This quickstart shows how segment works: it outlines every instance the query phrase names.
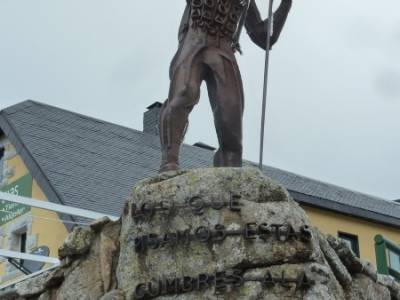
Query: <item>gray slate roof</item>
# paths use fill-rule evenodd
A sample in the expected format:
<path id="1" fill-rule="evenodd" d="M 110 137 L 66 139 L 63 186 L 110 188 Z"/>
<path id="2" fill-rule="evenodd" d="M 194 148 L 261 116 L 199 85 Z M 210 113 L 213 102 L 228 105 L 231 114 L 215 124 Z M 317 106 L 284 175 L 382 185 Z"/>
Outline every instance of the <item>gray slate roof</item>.
<path id="1" fill-rule="evenodd" d="M 0 111 L 0 127 L 10 139 L 22 156 L 29 169 L 50 200 L 67 205 L 115 215 L 119 215 L 133 185 L 139 180 L 156 174 L 159 166 L 160 153 L 158 136 L 152 135 L 29 100 Z M 298 202 L 395 226 L 400 228 L 400 205 L 396 203 L 343 188 L 270 167 L 264 167 L 264 173 L 286 187 Z M 181 163 L 183 168 L 207 167 L 212 165 L 213 151 L 187 145 L 183 145 Z"/>

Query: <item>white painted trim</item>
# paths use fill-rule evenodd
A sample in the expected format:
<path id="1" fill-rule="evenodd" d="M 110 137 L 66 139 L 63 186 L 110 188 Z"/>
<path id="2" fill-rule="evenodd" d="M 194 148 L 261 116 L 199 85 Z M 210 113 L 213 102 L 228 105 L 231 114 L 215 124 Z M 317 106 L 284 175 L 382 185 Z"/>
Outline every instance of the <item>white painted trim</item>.
<path id="1" fill-rule="evenodd" d="M 26 260 L 40 262 L 44 263 L 59 264 L 60 262 L 58 258 L 56 258 L 44 256 L 30 254 L 18 252 L 8 250 L 4 250 L 0 249 L 0 256 L 8 258 L 12 258 Z"/>
<path id="2" fill-rule="evenodd" d="M 23 276 L 5 284 L 1 285 L 0 286 L 0 291 L 1 291 L 9 287 L 11 287 L 23 281 L 37 276 L 41 274 L 54 269 L 58 267 L 60 265 L 58 264 L 56 265 L 55 265 L 45 269 L 39 271 L 28 275 Z"/>
<path id="3" fill-rule="evenodd" d="M 69 215 L 82 217 L 92 219 L 99 219 L 103 217 L 108 217 L 110 220 L 115 221 L 119 219 L 118 217 L 112 215 L 108 215 L 96 212 L 78 208 L 57 204 L 51 202 L 43 201 L 25 197 L 14 195 L 8 193 L 0 192 L 0 200 L 3 200 L 16 203 L 47 210 L 65 214 Z"/>

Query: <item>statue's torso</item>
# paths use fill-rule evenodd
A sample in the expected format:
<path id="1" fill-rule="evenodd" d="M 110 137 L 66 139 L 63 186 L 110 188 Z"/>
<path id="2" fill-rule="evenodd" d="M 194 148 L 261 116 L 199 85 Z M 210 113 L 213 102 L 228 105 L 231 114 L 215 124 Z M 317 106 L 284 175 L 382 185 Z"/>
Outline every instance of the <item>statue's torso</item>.
<path id="1" fill-rule="evenodd" d="M 189 10 L 180 29 L 180 41 L 178 50 L 171 63 L 170 75 L 172 76 L 176 69 L 184 63 L 188 72 L 190 72 L 194 60 L 199 53 L 202 53 L 202 58 L 210 64 L 210 68 L 217 73 L 224 68 L 221 62 L 221 58 L 227 59 L 236 65 L 235 52 L 235 47 L 239 25 L 242 25 L 242 21 L 249 6 L 249 0 L 187 0 Z"/>
<path id="2" fill-rule="evenodd" d="M 190 13 L 190 26 L 193 28 L 197 28 L 209 34 L 227 38 L 232 40 L 238 28 L 241 19 L 248 7 L 248 0 L 189 0 L 191 12 Z"/>

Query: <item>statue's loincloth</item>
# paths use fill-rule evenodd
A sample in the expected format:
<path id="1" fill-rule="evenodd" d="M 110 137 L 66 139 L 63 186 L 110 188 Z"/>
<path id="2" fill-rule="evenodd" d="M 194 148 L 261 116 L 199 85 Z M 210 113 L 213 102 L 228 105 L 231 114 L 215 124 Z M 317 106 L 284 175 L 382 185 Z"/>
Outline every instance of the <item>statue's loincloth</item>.
<path id="1" fill-rule="evenodd" d="M 170 78 L 173 79 L 176 72 L 179 68 L 179 72 L 183 72 L 183 76 L 187 81 L 192 73 L 192 68 L 197 64 L 203 64 L 207 67 L 217 76 L 223 81 L 225 81 L 226 63 L 228 63 L 235 71 L 239 76 L 239 72 L 231 41 L 227 39 L 217 37 L 206 34 L 195 29 L 190 29 L 180 46 L 171 63 L 170 70 Z"/>

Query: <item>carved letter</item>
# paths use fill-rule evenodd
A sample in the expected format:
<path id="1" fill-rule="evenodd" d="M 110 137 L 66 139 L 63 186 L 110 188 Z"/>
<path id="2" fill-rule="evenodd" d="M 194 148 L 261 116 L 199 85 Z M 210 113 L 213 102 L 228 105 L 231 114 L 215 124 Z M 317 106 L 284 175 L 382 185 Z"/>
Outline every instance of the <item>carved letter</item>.
<path id="1" fill-rule="evenodd" d="M 139 299 L 144 299 L 144 298 L 146 295 L 146 284 L 141 283 L 136 286 L 134 293 L 134 299 L 141 300 Z"/>
<path id="2" fill-rule="evenodd" d="M 287 225 L 286 236 L 286 240 L 295 239 L 297 239 L 298 235 L 295 231 L 291 224 L 289 224 Z"/>
<path id="3" fill-rule="evenodd" d="M 213 238 L 214 241 L 223 241 L 226 237 L 227 236 L 225 226 L 221 224 L 217 224 L 216 226 L 215 224 L 215 234 Z"/>
<path id="4" fill-rule="evenodd" d="M 182 291 L 185 292 L 191 292 L 193 289 L 193 278 L 191 277 L 185 276 L 184 278 L 183 276 Z"/>
<path id="5" fill-rule="evenodd" d="M 244 281 L 243 276 L 242 278 L 240 270 L 233 270 L 229 272 L 227 272 L 225 282 L 235 287 L 240 287 L 243 285 Z"/>
<path id="6" fill-rule="evenodd" d="M 308 242 L 311 241 L 312 237 L 312 232 L 309 226 L 305 225 L 303 226 L 302 226 L 300 230 L 301 234 L 301 237 L 302 241 Z"/>
<path id="7" fill-rule="evenodd" d="M 147 246 L 151 249 L 158 249 L 160 245 L 160 241 L 157 234 L 149 234 L 147 237 Z"/>
<path id="8" fill-rule="evenodd" d="M 211 234 L 209 228 L 202 226 L 198 228 L 197 228 L 195 232 L 196 239 L 202 242 L 208 242 L 210 240 Z"/>
<path id="9" fill-rule="evenodd" d="M 308 278 L 305 273 L 306 272 L 302 272 L 299 276 L 297 281 L 297 285 L 296 288 L 301 289 L 305 289 L 310 288 L 311 284 Z"/>
<path id="10" fill-rule="evenodd" d="M 247 239 L 256 239 L 257 229 L 257 224 L 255 223 L 248 223 L 245 225 L 244 232 L 244 238 Z"/>
<path id="11" fill-rule="evenodd" d="M 138 237 L 134 239 L 134 244 L 135 252 L 139 253 L 144 251 L 144 241 L 142 237 Z"/>
<path id="12" fill-rule="evenodd" d="M 162 240 L 160 242 L 160 246 L 163 247 L 167 246 L 168 244 L 173 245 L 177 244 L 176 243 L 177 237 L 176 233 L 165 233 L 163 236 Z"/>
<path id="13" fill-rule="evenodd" d="M 152 204 L 143 203 L 141 206 L 140 210 L 136 212 L 138 213 L 140 218 L 146 220 L 150 219 L 154 216 L 155 212 L 154 205 Z"/>
<path id="14" fill-rule="evenodd" d="M 189 204 L 192 209 L 193 213 L 196 215 L 202 215 L 204 212 L 204 201 L 198 196 L 194 196 L 189 200 Z"/>
<path id="15" fill-rule="evenodd" d="M 217 201 L 219 200 L 215 201 L 212 200 L 210 205 L 211 207 L 212 208 L 216 210 L 221 210 L 225 205 L 223 200 Z"/>
<path id="16" fill-rule="evenodd" d="M 262 240 L 266 241 L 271 235 L 272 234 L 272 230 L 271 225 L 270 227 L 267 223 L 263 223 L 259 225 L 259 236 Z"/>
<path id="17" fill-rule="evenodd" d="M 137 220 L 138 213 L 137 209 L 137 205 L 134 203 L 132 203 L 131 208 L 131 216 L 135 219 L 133 220 Z"/>
<path id="18" fill-rule="evenodd" d="M 199 290 L 208 288 L 209 284 L 208 285 L 209 276 L 206 274 L 200 274 L 197 279 L 196 286 L 196 290 Z"/>
<path id="19" fill-rule="evenodd" d="M 285 272 L 286 271 L 282 270 L 280 282 L 282 287 L 290 288 L 290 285 L 288 284 L 288 280 L 286 279 Z"/>
<path id="20" fill-rule="evenodd" d="M 275 232 L 276 239 L 279 241 L 281 241 L 281 232 L 280 228 L 284 226 L 281 224 L 271 224 L 270 226 L 272 227 Z"/>
<path id="21" fill-rule="evenodd" d="M 152 281 L 148 283 L 148 293 L 150 297 L 158 297 L 160 295 L 162 287 L 162 283 L 160 281 L 156 281 L 154 278 Z"/>
<path id="22" fill-rule="evenodd" d="M 276 282 L 274 280 L 270 271 L 267 271 L 267 272 L 263 279 L 262 283 L 264 287 L 266 287 L 273 288 L 275 286 Z"/>
<path id="23" fill-rule="evenodd" d="M 178 231 L 177 234 L 177 243 L 180 244 L 178 243 L 186 244 L 190 242 L 190 231 L 187 229 L 183 231 Z"/>
<path id="24" fill-rule="evenodd" d="M 173 279 L 166 279 L 166 289 L 169 294 L 175 294 L 179 293 L 179 279 L 175 278 Z"/>
<path id="25" fill-rule="evenodd" d="M 230 208 L 231 211 L 235 211 L 237 212 L 241 211 L 240 205 L 241 207 L 241 205 L 239 201 L 241 198 L 241 196 L 239 195 L 231 195 L 229 208 Z"/>
<path id="26" fill-rule="evenodd" d="M 170 204 L 170 203 L 165 201 L 161 201 L 159 205 L 160 209 L 163 211 L 170 211 L 173 205 L 174 204 Z"/>
<path id="27" fill-rule="evenodd" d="M 218 294 L 224 293 L 226 291 L 227 287 L 225 281 L 225 272 L 217 272 L 215 275 L 215 292 Z"/>

